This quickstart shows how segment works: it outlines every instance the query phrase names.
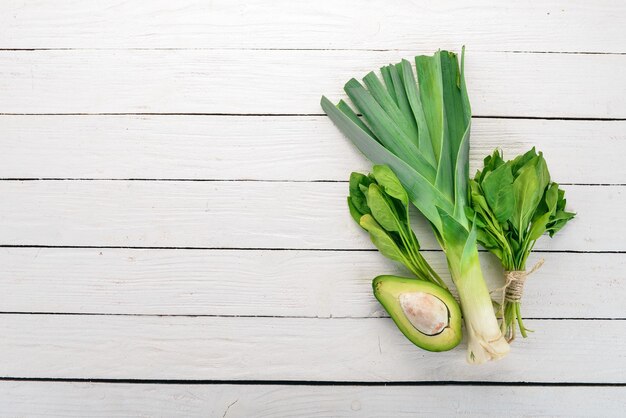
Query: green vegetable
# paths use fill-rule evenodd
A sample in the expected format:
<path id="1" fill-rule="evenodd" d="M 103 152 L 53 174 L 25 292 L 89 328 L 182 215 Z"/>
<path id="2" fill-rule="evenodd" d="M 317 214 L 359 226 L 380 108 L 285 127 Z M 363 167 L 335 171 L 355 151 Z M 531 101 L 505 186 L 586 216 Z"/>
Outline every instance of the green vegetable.
<path id="1" fill-rule="evenodd" d="M 457 346 L 462 339 L 461 324 L 461 311 L 457 302 L 448 291 L 434 284 L 421 280 L 387 275 L 376 277 L 373 282 L 374 293 L 377 299 L 384 307 L 403 334 L 417 346 L 430 351 L 447 351 Z"/>
<path id="2" fill-rule="evenodd" d="M 547 232 L 551 237 L 563 227 L 576 214 L 565 211 L 565 201 L 564 191 L 560 189 L 557 183 L 551 182 L 549 172 L 542 153 L 537 154 L 534 147 L 529 151 L 511 161 L 504 161 L 499 149 L 484 159 L 484 167 L 470 182 L 471 208 L 466 211 L 469 219 L 474 219 L 477 226 L 477 238 L 480 244 L 498 257 L 507 272 L 524 272 L 526 268 L 526 261 L 538 238 Z M 503 318 L 502 329 L 508 341 L 514 340 L 517 322 L 522 335 L 526 338 L 528 330 L 524 327 L 521 315 L 521 293 L 526 273 L 507 273 L 506 290 L 501 312 Z"/>
<path id="3" fill-rule="evenodd" d="M 469 139 L 471 112 L 463 74 L 463 64 L 459 67 L 456 54 L 440 50 L 432 56 L 417 56 L 415 61 L 419 83 L 418 87 L 411 64 L 407 60 L 381 68 L 384 84 L 372 72 L 363 79 L 367 88 L 353 78 L 345 86 L 345 91 L 362 116 L 362 121 L 343 100 L 335 107 L 327 98 L 322 97 L 321 106 L 338 128 L 374 163 L 388 165 L 395 173 L 408 194 L 408 198 L 429 221 L 440 244 L 446 255 L 450 272 L 459 294 L 468 336 L 468 362 L 479 363 L 504 356 L 510 348 L 502 336 L 479 265 L 475 228 L 465 215 L 465 208 L 468 204 L 468 179 Z"/>
<path id="4" fill-rule="evenodd" d="M 420 253 L 420 245 L 410 225 L 408 195 L 396 176 L 388 166 L 376 165 L 369 176 L 354 172 L 350 176 L 348 204 L 352 217 L 360 226 L 368 232 L 372 241 L 383 255 L 402 264 L 418 278 L 429 281 L 447 290 L 447 286 L 430 266 Z"/>
<path id="5" fill-rule="evenodd" d="M 446 285 L 419 252 L 420 245 L 410 225 L 408 195 L 398 179 L 389 167 L 377 164 L 369 176 L 358 173 L 351 173 L 350 180 L 348 206 L 355 221 L 368 232 L 372 241 L 382 254 L 391 259 L 405 265 L 417 278 L 403 278 L 395 276 L 379 276 L 373 281 L 374 294 L 406 337 L 419 347 L 432 351 L 445 351 L 457 346 L 462 337 L 460 307 L 448 290 Z"/>

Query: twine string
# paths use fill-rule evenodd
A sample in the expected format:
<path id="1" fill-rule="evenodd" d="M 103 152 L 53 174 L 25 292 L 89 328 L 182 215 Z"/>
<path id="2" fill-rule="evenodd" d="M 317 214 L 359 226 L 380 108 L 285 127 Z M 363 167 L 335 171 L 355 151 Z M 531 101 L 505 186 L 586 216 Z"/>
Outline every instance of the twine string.
<path id="1" fill-rule="evenodd" d="M 519 270 L 505 271 L 505 283 L 503 287 L 494 290 L 490 293 L 499 292 L 501 293 L 500 301 L 501 309 L 504 310 L 504 302 L 519 302 L 523 296 L 524 284 L 529 275 L 530 275 L 537 271 L 544 263 L 544 259 L 540 259 L 529 271 Z"/>

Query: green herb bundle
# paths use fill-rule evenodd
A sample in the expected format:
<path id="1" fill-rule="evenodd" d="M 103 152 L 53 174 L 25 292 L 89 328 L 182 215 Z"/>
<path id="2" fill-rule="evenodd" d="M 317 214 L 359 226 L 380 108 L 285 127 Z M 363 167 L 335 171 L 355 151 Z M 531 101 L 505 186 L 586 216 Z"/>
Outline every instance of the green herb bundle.
<path id="1" fill-rule="evenodd" d="M 350 195 L 348 199 L 349 210 L 354 220 L 369 233 L 371 240 L 383 255 L 393 260 L 401 263 L 418 278 L 429 281 L 447 290 L 447 286 L 419 252 L 420 245 L 410 225 L 409 214 L 409 201 L 407 193 L 391 169 L 382 165 L 377 165 L 372 168 L 374 172 L 368 176 L 354 172 L 350 175 Z"/>
<path id="2" fill-rule="evenodd" d="M 473 220 L 477 228 L 477 238 L 479 243 L 499 258 L 506 272 L 503 303 L 501 307 L 502 321 L 502 329 L 508 341 L 514 340 L 517 324 L 522 335 L 526 338 L 528 330 L 524 327 L 521 314 L 521 298 L 526 277 L 526 263 L 529 255 L 538 239 L 547 232 L 551 237 L 576 215 L 565 210 L 566 201 L 564 194 L 557 183 L 551 182 L 548 168 L 541 152 L 537 154 L 534 147 L 531 150 L 510 161 L 504 161 L 499 149 L 484 159 L 484 166 L 470 182 L 471 207 L 466 209 L 468 219 Z"/>
<path id="3" fill-rule="evenodd" d="M 441 50 L 432 56 L 415 56 L 418 81 L 408 60 L 381 68 L 382 81 L 373 71 L 363 78 L 364 85 L 352 78 L 343 88 L 362 118 L 343 100 L 335 106 L 326 97 L 322 97 L 321 106 L 338 128 L 374 163 L 388 165 L 397 176 L 408 195 L 409 199 L 431 224 L 436 237 L 446 255 L 450 272 L 459 294 L 468 336 L 468 362 L 479 363 L 503 357 L 510 349 L 503 337 L 497 321 L 479 263 L 475 228 L 465 214 L 465 208 L 468 204 L 469 156 L 469 142 L 471 119 L 471 111 L 464 78 L 462 61 L 460 68 L 456 54 Z"/>

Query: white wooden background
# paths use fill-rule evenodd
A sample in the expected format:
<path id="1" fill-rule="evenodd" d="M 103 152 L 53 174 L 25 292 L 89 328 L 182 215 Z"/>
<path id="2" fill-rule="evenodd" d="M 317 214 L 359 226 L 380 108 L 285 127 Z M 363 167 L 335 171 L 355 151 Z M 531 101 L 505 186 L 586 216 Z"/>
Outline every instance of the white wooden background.
<path id="1" fill-rule="evenodd" d="M 626 3 L 620 0 L 516 2 L 278 0 L 148 1 L 99 0 L 55 2 L 3 0 L 0 9 L 0 416 L 385 416 L 624 416 L 626 409 L 626 229 L 623 217 L 626 201 Z M 576 218 L 555 240 L 543 239 L 533 259 L 546 258 L 546 265 L 528 282 L 523 313 L 534 332 L 527 340 L 515 340 L 512 353 L 504 360 L 478 367 L 465 364 L 463 346 L 441 355 L 420 351 L 403 338 L 371 295 L 370 278 L 381 273 L 402 271 L 379 255 L 350 218 L 344 204 L 348 172 L 370 167 L 321 113 L 318 102 L 322 93 L 338 99 L 345 80 L 389 62 L 442 48 L 457 50 L 467 45 L 466 71 L 474 113 L 472 165 L 498 145 L 510 156 L 536 145 L 545 152 L 554 178 L 564 186 Z M 442 272 L 446 264 L 424 223 L 415 221 L 429 260 Z M 482 262 L 491 287 L 500 286 L 498 265 L 485 253 Z"/>

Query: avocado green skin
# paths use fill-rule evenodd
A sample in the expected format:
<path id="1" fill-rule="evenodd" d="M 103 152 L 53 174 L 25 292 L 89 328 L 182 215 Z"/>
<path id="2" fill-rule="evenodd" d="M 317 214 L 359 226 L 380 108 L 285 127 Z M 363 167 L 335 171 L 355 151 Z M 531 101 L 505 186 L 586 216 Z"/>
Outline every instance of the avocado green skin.
<path id="1" fill-rule="evenodd" d="M 432 283 L 420 279 L 399 277 L 390 275 L 383 275 L 375 278 L 372 283 L 375 296 L 389 314 L 399 329 L 412 343 L 425 350 L 436 352 L 447 351 L 457 346 L 463 337 L 461 328 L 462 320 L 461 311 L 459 305 L 451 294 L 446 290 Z M 430 294 L 438 298 L 447 306 L 449 314 L 449 324 L 441 333 L 431 336 L 422 333 L 413 326 L 405 315 L 400 305 L 398 298 L 400 294 L 407 292 L 422 292 Z"/>

